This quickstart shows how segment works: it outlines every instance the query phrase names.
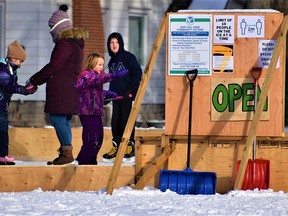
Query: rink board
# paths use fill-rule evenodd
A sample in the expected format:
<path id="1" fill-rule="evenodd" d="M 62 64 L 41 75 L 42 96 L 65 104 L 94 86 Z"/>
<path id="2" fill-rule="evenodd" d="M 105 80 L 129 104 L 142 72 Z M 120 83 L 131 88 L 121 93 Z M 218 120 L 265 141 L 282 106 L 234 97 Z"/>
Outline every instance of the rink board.
<path id="1" fill-rule="evenodd" d="M 101 163 L 101 155 L 110 149 L 111 137 L 111 132 L 110 128 L 105 128 L 104 132 L 105 136 L 103 145 L 98 157 L 99 165 L 95 166 L 91 165 L 83 166 L 76 165 L 50 166 L 45 165 L 45 162 L 52 159 L 57 156 L 58 142 L 53 128 L 10 128 L 10 155 L 13 155 L 17 161 L 22 161 L 14 166 L 0 166 L 0 192 L 25 191 L 30 191 L 39 188 L 46 191 L 55 190 L 66 191 L 97 191 L 106 187 L 110 173 L 113 164 L 105 164 Z M 217 193 L 225 193 L 233 189 L 236 164 L 241 158 L 246 139 L 245 137 L 197 136 L 192 136 L 190 164 L 192 170 L 213 172 L 217 172 Z M 187 136 L 166 136 L 163 129 L 146 129 L 138 128 L 136 131 L 136 164 L 122 164 L 117 180 L 115 184 L 115 188 L 135 185 L 161 153 L 167 143 L 160 142 L 164 135 L 169 143 L 171 141 L 176 141 L 176 147 L 174 151 L 165 163 L 159 169 L 183 170 L 186 166 Z M 288 173 L 286 172 L 288 163 L 288 135 L 281 138 L 277 137 L 257 137 L 257 158 L 262 158 L 270 161 L 270 188 L 276 191 L 282 190 L 288 192 Z M 76 156 L 81 146 L 81 128 L 73 128 L 73 134 L 74 156 Z M 146 180 L 144 185 L 158 187 L 159 181 L 159 170 L 153 177 Z M 28 164 L 33 162 L 33 166 Z"/>

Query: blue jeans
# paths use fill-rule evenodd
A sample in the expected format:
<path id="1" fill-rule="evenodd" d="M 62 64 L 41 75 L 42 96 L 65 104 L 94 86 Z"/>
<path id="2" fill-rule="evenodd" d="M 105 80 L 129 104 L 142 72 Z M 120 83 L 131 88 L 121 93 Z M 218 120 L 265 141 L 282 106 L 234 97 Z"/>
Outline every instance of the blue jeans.
<path id="1" fill-rule="evenodd" d="M 61 146 L 71 146 L 72 144 L 72 138 L 71 123 L 72 115 L 58 115 L 50 114 L 50 120 L 53 127 L 55 128 L 58 139 L 60 142 Z"/>
<path id="2" fill-rule="evenodd" d="M 8 155 L 8 146 L 9 142 L 8 129 L 8 115 L 7 111 L 0 111 L 0 157 L 4 157 Z"/>

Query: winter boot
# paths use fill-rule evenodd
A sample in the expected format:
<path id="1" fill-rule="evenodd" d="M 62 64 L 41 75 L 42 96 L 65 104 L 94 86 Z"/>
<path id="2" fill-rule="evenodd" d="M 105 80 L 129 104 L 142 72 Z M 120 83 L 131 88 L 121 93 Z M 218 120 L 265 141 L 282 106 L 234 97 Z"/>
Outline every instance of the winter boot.
<path id="1" fill-rule="evenodd" d="M 112 145 L 113 145 L 110 151 L 104 154 L 103 157 L 103 162 L 112 162 L 114 161 L 117 154 L 118 148 L 118 146 L 116 142 L 114 141 L 112 141 Z"/>
<path id="2" fill-rule="evenodd" d="M 9 156 L 4 156 L 6 157 L 0 157 L 0 165 L 15 165 L 14 158 Z"/>
<path id="3" fill-rule="evenodd" d="M 97 156 L 100 149 L 99 148 L 91 147 L 90 148 L 86 146 L 82 146 L 80 151 L 76 159 L 76 160 L 78 163 L 78 165 L 97 165 Z"/>
<path id="4" fill-rule="evenodd" d="M 127 146 L 126 149 L 124 156 L 122 161 L 124 162 L 128 162 L 131 163 L 135 162 L 135 151 L 134 142 L 130 141 L 129 141 Z"/>
<path id="5" fill-rule="evenodd" d="M 73 152 L 72 154 L 73 147 L 71 146 L 62 146 L 58 149 L 59 151 L 59 156 L 52 161 L 48 161 L 47 164 L 48 165 L 60 165 L 69 164 L 73 162 L 74 162 Z"/>

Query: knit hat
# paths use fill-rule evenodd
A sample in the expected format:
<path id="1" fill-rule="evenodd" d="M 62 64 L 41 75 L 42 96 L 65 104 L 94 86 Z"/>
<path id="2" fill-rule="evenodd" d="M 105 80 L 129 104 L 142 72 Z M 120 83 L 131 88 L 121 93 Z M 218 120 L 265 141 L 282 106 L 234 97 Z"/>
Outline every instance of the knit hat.
<path id="1" fill-rule="evenodd" d="M 66 12 L 68 10 L 68 6 L 64 4 L 65 5 L 61 5 L 58 10 L 54 12 L 48 22 L 48 26 L 49 25 L 51 29 L 50 32 L 53 36 L 54 40 L 56 38 L 58 33 L 61 31 L 69 29 L 73 28 L 72 27 L 72 25 L 68 15 Z"/>
<path id="2" fill-rule="evenodd" d="M 14 41 L 8 45 L 7 57 L 9 57 L 19 59 L 23 61 L 27 60 L 26 59 L 26 53 L 24 49 L 21 44 L 20 44 L 18 40 L 16 40 Z"/>

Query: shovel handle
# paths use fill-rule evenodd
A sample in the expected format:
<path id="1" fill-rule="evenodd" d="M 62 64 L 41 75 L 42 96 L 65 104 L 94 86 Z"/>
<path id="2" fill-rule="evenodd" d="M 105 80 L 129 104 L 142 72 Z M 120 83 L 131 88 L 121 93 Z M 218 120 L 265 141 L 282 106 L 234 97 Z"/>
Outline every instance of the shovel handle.
<path id="1" fill-rule="evenodd" d="M 198 69 L 191 69 L 193 70 L 186 71 L 186 75 L 188 79 L 188 80 L 193 82 L 196 78 L 198 74 Z"/>
<path id="2" fill-rule="evenodd" d="M 253 67 L 251 71 L 252 76 L 254 80 L 254 113 L 255 113 L 257 106 L 258 95 L 257 97 L 258 80 L 260 79 L 262 72 L 262 68 L 257 67 Z M 252 159 L 255 160 L 256 158 L 256 145 L 257 139 L 256 141 L 256 136 L 255 134 L 253 142 L 252 155 Z"/>
<path id="3" fill-rule="evenodd" d="M 257 88 L 258 84 L 258 80 L 260 79 L 262 72 L 262 68 L 257 67 L 253 67 L 255 68 L 252 68 L 251 73 L 254 80 L 254 86 L 256 86 Z"/>
<path id="4" fill-rule="evenodd" d="M 191 126 L 192 118 L 192 104 L 193 86 L 193 81 L 196 79 L 198 72 L 197 68 L 192 70 L 186 71 L 186 75 L 190 83 L 189 82 L 190 86 L 189 105 L 189 112 L 188 129 L 188 141 L 187 158 L 186 167 L 189 168 L 190 168 L 190 162 L 191 140 L 191 136 L 192 124 Z"/>

